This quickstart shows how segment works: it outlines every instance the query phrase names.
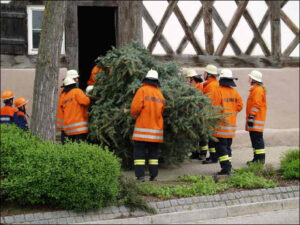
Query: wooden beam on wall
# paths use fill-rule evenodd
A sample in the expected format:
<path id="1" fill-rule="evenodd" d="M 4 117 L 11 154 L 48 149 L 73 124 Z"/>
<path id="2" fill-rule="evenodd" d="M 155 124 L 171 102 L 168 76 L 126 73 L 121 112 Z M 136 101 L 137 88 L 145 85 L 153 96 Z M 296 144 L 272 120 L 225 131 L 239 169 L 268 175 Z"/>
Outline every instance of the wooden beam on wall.
<path id="1" fill-rule="evenodd" d="M 223 37 L 215 53 L 215 55 L 221 56 L 223 53 L 234 31 L 244 11 L 245 10 L 248 3 L 248 0 L 247 1 L 243 1 L 239 3 L 238 7 Z"/>
<path id="2" fill-rule="evenodd" d="M 203 49 L 198 41 L 194 35 L 194 33 L 191 28 L 188 24 L 181 11 L 177 5 L 176 5 L 174 9 L 174 13 L 178 19 L 178 20 L 182 27 L 184 31 L 186 36 L 194 48 L 198 56 L 199 55 L 205 55 L 207 54 L 205 50 Z M 168 2 L 171 2 L 171 0 L 168 0 Z"/>
<path id="3" fill-rule="evenodd" d="M 274 60 L 273 57 L 269 57 L 237 56 L 209 56 L 197 55 L 199 56 L 191 55 L 164 55 L 166 56 L 158 55 L 153 55 L 156 59 L 163 62 L 167 62 L 171 61 L 176 62 L 177 65 L 181 67 L 204 67 L 208 64 L 213 64 L 218 67 L 239 68 L 247 67 L 254 68 L 271 68 L 292 67 L 299 67 L 299 57 L 284 57 L 283 55 L 279 61 Z"/>
<path id="4" fill-rule="evenodd" d="M 191 26 L 192 31 L 195 32 L 199 25 L 203 17 L 203 8 L 202 6 L 200 10 L 199 10 L 192 23 Z M 182 54 L 183 51 L 186 47 L 188 43 L 188 39 L 185 35 L 184 37 L 181 41 L 177 50 L 176 51 L 177 54 Z"/>
<path id="5" fill-rule="evenodd" d="M 143 17 L 148 25 L 152 32 L 155 33 L 155 31 L 158 27 L 153 19 L 143 4 L 143 9 L 142 7 L 143 13 Z M 167 54 L 174 54 L 174 52 L 172 48 L 162 33 L 158 40 L 161 44 Z"/>
<path id="6" fill-rule="evenodd" d="M 213 55 L 214 51 L 213 35 L 212 18 L 212 11 L 213 1 L 202 1 L 203 9 L 204 30 L 205 40 L 205 48 L 208 55 Z"/>
<path id="7" fill-rule="evenodd" d="M 212 7 L 212 15 L 213 19 L 219 28 L 223 35 L 224 35 L 227 29 L 227 28 L 221 17 L 215 8 L 216 7 Z M 229 41 L 229 43 L 231 46 L 233 50 L 236 55 L 241 55 L 242 52 L 238 45 L 235 41 L 233 37 L 231 37 Z"/>
<path id="8" fill-rule="evenodd" d="M 280 14 L 281 6 L 280 8 L 281 1 L 271 1 L 269 2 L 270 8 L 271 28 L 271 41 L 272 51 L 272 55 L 275 60 L 280 60 L 281 52 L 281 35 L 280 18 Z"/>
<path id="9" fill-rule="evenodd" d="M 268 7 L 268 9 L 264 15 L 258 27 L 258 30 L 261 32 L 259 33 L 263 33 L 263 32 L 265 29 L 270 19 L 270 10 Z M 257 41 L 255 37 L 254 36 L 250 43 L 245 52 L 246 55 L 250 55 L 252 52 L 254 48 L 257 43 Z M 281 9 L 287 2 L 287 1 L 283 1 L 281 4 Z M 270 2 L 266 1 L 267 5 L 269 5 L 269 3 Z"/>
<path id="10" fill-rule="evenodd" d="M 174 1 L 170 1 L 168 6 L 161 20 L 159 25 L 156 30 L 153 37 L 148 46 L 148 50 L 152 53 L 155 46 L 160 37 L 167 22 L 173 11 L 175 7 L 176 5 L 177 7 L 178 0 Z"/>
<path id="11" fill-rule="evenodd" d="M 270 56 L 271 54 L 267 46 L 262 37 L 262 35 L 256 26 L 255 23 L 252 18 L 247 9 L 246 8 L 243 14 L 243 15 L 249 26 L 253 32 L 253 34 L 256 39 L 256 40 L 259 44 L 265 56 Z M 239 1 L 237 0 L 235 1 L 238 6 L 239 2 Z"/>
<path id="12" fill-rule="evenodd" d="M 283 53 L 283 56 L 289 56 L 297 46 L 299 43 L 299 32 L 296 36 L 286 49 Z"/>

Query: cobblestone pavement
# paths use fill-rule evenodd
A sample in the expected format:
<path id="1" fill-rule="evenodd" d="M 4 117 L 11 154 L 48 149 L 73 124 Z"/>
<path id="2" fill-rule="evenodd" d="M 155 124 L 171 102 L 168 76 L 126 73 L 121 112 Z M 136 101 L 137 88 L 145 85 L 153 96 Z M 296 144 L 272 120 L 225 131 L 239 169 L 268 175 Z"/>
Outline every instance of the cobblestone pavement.
<path id="1" fill-rule="evenodd" d="M 233 193 L 211 195 L 209 196 L 202 196 L 169 200 L 149 203 L 149 204 L 156 209 L 158 214 L 189 211 L 197 209 L 206 209 L 225 206 L 236 206 L 249 203 L 267 202 L 274 200 L 282 200 L 299 198 L 299 186 L 289 186 L 285 187 L 278 187 L 266 189 L 258 189 L 246 191 L 242 191 Z M 78 213 L 71 211 L 59 211 L 40 213 L 26 214 L 11 216 L 1 217 L 1 224 L 62 224 L 85 223 L 93 221 L 111 220 L 116 218 L 148 216 L 151 215 L 141 210 L 138 210 L 132 212 L 127 208 L 123 206 L 119 207 L 111 206 L 113 207 L 107 207 L 101 210 L 93 210 L 86 213 Z"/>

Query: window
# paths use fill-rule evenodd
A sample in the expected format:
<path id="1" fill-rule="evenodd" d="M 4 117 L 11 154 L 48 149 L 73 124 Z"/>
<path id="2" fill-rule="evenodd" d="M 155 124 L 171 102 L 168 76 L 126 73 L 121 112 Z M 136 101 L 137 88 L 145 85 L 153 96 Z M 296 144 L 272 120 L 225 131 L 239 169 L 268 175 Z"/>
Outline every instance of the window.
<path id="1" fill-rule="evenodd" d="M 43 18 L 44 10 L 45 6 L 27 6 L 28 24 L 28 53 L 29 55 L 33 55 L 38 53 L 39 44 L 40 40 L 40 35 L 42 27 Z M 63 38 L 62 45 L 61 54 L 65 54 L 65 50 L 64 33 L 63 34 Z"/>

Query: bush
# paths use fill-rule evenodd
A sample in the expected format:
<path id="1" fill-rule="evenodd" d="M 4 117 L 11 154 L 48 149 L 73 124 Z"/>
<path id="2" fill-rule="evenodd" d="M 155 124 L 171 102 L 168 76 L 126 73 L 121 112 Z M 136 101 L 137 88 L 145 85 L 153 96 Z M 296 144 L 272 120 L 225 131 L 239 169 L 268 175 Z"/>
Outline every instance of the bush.
<path id="1" fill-rule="evenodd" d="M 282 176 L 285 179 L 299 179 L 299 150 L 297 149 L 293 149 L 295 150 L 290 150 L 284 154 L 281 158 L 281 162 L 280 169 Z"/>
<path id="2" fill-rule="evenodd" d="M 78 143 L 68 143 L 64 145 L 41 140 L 32 136 L 13 125 L 1 125 L 1 175 L 3 174 L 1 182 L 1 189 L 2 189 L 7 201 L 14 201 L 24 205 L 45 204 L 64 209 L 72 209 L 78 211 L 84 211 L 94 208 L 100 208 L 106 205 L 112 204 L 116 199 L 119 190 L 118 179 L 120 172 L 120 162 L 106 147 L 104 150 L 95 145 L 91 145 L 84 142 Z"/>

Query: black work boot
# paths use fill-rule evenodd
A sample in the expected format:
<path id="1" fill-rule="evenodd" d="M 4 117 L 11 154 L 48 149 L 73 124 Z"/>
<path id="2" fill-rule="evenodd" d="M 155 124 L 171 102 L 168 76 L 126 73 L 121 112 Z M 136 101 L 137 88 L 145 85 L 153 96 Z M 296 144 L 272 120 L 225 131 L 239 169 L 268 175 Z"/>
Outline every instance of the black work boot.
<path id="1" fill-rule="evenodd" d="M 151 176 L 149 180 L 150 181 L 157 181 L 157 178 L 153 176 Z"/>
<path id="2" fill-rule="evenodd" d="M 221 171 L 216 174 L 219 175 L 230 175 L 231 170 L 230 172 L 230 170 L 222 169 Z"/>

